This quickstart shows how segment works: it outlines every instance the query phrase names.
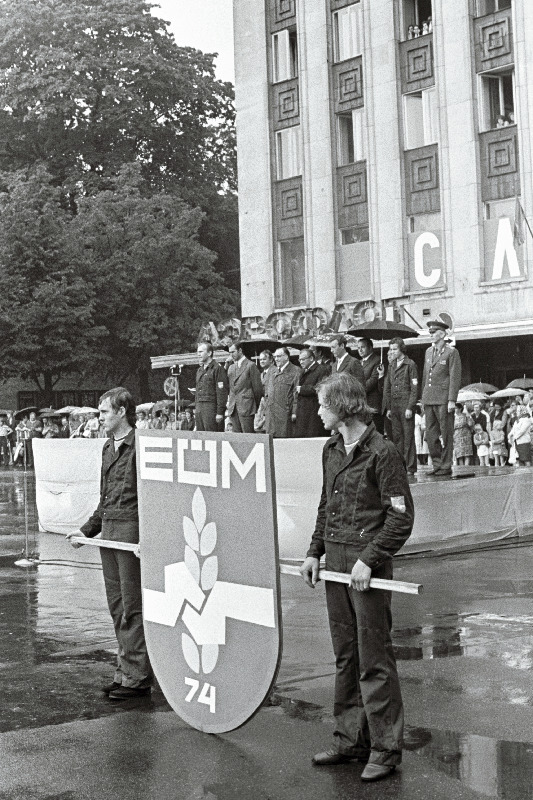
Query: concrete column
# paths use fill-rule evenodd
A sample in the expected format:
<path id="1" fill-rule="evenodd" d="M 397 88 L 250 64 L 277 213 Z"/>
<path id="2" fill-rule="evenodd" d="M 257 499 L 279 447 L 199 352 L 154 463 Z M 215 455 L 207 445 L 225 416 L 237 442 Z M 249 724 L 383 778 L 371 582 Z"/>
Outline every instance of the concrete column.
<path id="1" fill-rule="evenodd" d="M 300 113 L 303 149 L 303 196 L 308 304 L 312 307 L 318 306 L 328 310 L 333 310 L 336 297 L 335 239 L 332 150 L 332 128 L 330 111 L 327 39 L 327 9 L 325 0 L 300 0 L 297 4 L 297 25 L 299 49 L 299 69 Z"/>
<path id="2" fill-rule="evenodd" d="M 238 155 L 240 247 L 241 271 L 242 316 L 269 315 L 274 307 L 274 286 L 272 240 L 272 209 L 268 97 L 269 87 L 269 77 L 267 67 L 267 41 L 264 3 L 256 0 L 234 0 L 235 64 Z"/>

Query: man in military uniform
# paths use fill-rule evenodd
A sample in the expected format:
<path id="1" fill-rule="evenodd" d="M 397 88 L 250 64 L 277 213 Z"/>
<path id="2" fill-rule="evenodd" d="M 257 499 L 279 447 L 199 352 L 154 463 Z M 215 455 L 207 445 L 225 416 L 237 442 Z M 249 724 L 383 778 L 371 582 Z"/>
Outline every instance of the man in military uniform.
<path id="1" fill-rule="evenodd" d="M 198 431 L 223 431 L 224 415 L 228 397 L 228 378 L 225 370 L 213 359 L 213 346 L 208 342 L 203 342 L 198 345 L 197 351 L 200 365 L 196 375 L 196 405 L 195 409 L 196 427 Z"/>
<path id="2" fill-rule="evenodd" d="M 461 382 L 461 362 L 459 354 L 456 349 L 446 344 L 445 339 L 447 325 L 441 319 L 427 322 L 433 345 L 426 351 L 424 364 L 422 398 L 426 420 L 426 439 L 434 468 L 428 473 L 438 476 L 451 475 L 452 469 L 454 419 L 455 405 Z"/>
<path id="3" fill-rule="evenodd" d="M 392 439 L 404 460 L 409 474 L 414 475 L 417 470 L 417 458 L 414 433 L 415 408 L 418 397 L 418 375 L 416 366 L 413 360 L 407 357 L 405 342 L 399 336 L 390 340 L 390 349 L 392 360 L 385 378 L 383 402 L 383 410 L 391 422 L 392 432 Z"/>

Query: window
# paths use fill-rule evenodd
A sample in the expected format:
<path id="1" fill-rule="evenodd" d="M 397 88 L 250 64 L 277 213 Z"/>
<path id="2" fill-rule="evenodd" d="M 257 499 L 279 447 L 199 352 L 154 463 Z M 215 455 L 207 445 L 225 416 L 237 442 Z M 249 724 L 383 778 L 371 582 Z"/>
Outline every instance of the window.
<path id="1" fill-rule="evenodd" d="M 277 179 L 281 180 L 301 175 L 302 171 L 301 166 L 300 141 L 300 126 L 294 126 L 276 132 L 276 149 L 277 171 Z"/>
<path id="2" fill-rule="evenodd" d="M 343 229 L 341 229 L 341 244 L 346 245 L 369 241 L 369 226 L 363 226 L 361 227 L 354 227 Z"/>
<path id="3" fill-rule="evenodd" d="M 436 95 L 435 88 L 404 95 L 405 149 L 413 149 L 437 142 L 437 135 L 438 127 L 437 118 Z"/>
<path id="4" fill-rule="evenodd" d="M 340 62 L 361 55 L 362 51 L 361 22 L 361 7 L 359 2 L 343 8 L 333 14 L 334 62 Z"/>
<path id="5" fill-rule="evenodd" d="M 505 9 L 511 8 L 512 0 L 477 0 L 477 8 L 476 6 L 477 16 L 484 16 L 491 13 Z"/>
<path id="6" fill-rule="evenodd" d="M 354 109 L 350 113 L 338 115 L 337 121 L 338 125 L 338 165 L 340 166 L 364 160 L 365 158 L 364 133 L 364 109 Z"/>
<path id="7" fill-rule="evenodd" d="M 507 126 L 515 123 L 514 106 L 513 73 L 511 72 L 481 76 L 481 113 L 480 126 L 482 131 Z"/>
<path id="8" fill-rule="evenodd" d="M 403 0 L 402 10 L 403 24 L 403 39 L 409 39 L 416 38 L 431 33 L 433 28 L 432 13 L 432 0 Z"/>
<path id="9" fill-rule="evenodd" d="M 278 300 L 280 307 L 291 307 L 305 304 L 306 300 L 305 273 L 305 254 L 303 237 L 279 242 L 280 283 Z"/>
<path id="10" fill-rule="evenodd" d="M 493 219 L 508 218 L 514 220 L 516 207 L 516 198 L 507 199 L 485 203 L 485 220 Z"/>
<path id="11" fill-rule="evenodd" d="M 272 35 L 272 52 L 273 74 L 273 82 L 276 83 L 296 77 L 298 73 L 298 51 L 296 30 L 284 29 Z"/>

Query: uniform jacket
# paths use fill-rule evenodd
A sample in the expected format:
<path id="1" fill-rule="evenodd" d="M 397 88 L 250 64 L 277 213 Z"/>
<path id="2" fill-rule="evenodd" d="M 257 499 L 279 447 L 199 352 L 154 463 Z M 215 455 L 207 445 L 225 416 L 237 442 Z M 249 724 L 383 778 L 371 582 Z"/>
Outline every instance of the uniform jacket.
<path id="1" fill-rule="evenodd" d="M 380 363 L 380 356 L 376 353 L 372 353 L 367 360 L 361 360 L 364 375 L 367 400 L 368 405 L 379 414 L 382 407 L 382 392 L 380 389 L 378 374 L 378 367 Z"/>
<path id="2" fill-rule="evenodd" d="M 427 405 L 445 405 L 449 402 L 456 403 L 461 381 L 461 360 L 459 354 L 455 349 L 446 344 L 438 356 L 436 350 L 433 346 L 426 350 L 423 375 L 422 404 Z"/>
<path id="3" fill-rule="evenodd" d="M 116 452 L 114 445 L 114 440 L 110 437 L 103 446 L 100 488 L 100 501 L 98 507 L 88 521 L 80 529 L 85 536 L 92 538 L 102 531 L 102 525 L 106 522 L 129 522 L 128 531 L 131 535 L 127 536 L 126 541 L 138 542 L 138 508 L 135 440 L 135 430 L 131 430 Z"/>
<path id="4" fill-rule="evenodd" d="M 228 406 L 227 410 L 230 415 L 235 411 L 242 416 L 252 416 L 256 413 L 263 394 L 263 385 L 261 379 L 261 373 L 255 364 L 245 357 L 240 366 L 238 363 L 232 363 L 229 367 L 228 371 L 229 389 Z"/>
<path id="5" fill-rule="evenodd" d="M 371 422 L 356 446 L 347 457 L 341 434 L 336 434 L 327 441 L 323 450 L 323 485 L 315 529 L 307 555 L 319 558 L 325 553 L 327 541 L 348 544 L 356 548 L 357 557 L 373 570 L 397 552 L 411 534 L 414 520 L 414 508 L 406 471 L 401 457 L 393 442 L 383 439 Z"/>
<path id="6" fill-rule="evenodd" d="M 266 432 L 276 437 L 290 437 L 292 433 L 292 427 L 291 416 L 296 413 L 297 394 L 296 389 L 301 371 L 298 367 L 289 362 L 281 372 L 277 367 L 265 387 L 265 424 Z"/>
<path id="7" fill-rule="evenodd" d="M 398 407 L 404 410 L 409 409 L 414 413 L 419 391 L 418 382 L 418 373 L 414 361 L 405 356 L 400 366 L 396 366 L 396 362 L 390 366 L 385 378 L 383 401 L 383 411 L 388 411 Z"/>
<path id="8" fill-rule="evenodd" d="M 332 366 L 331 374 L 341 373 L 345 372 L 350 374 L 362 383 L 363 387 L 365 387 L 365 378 L 362 365 L 360 361 L 349 354 L 348 353 L 337 369 L 337 362 L 335 361 Z"/>
<path id="9" fill-rule="evenodd" d="M 202 365 L 198 369 L 196 375 L 196 403 L 208 403 L 216 405 L 216 414 L 223 415 L 225 412 L 228 395 L 228 377 L 226 372 L 223 367 L 214 360 L 212 360 L 205 369 Z"/>
<path id="10" fill-rule="evenodd" d="M 325 367 L 314 362 L 310 368 L 302 372 L 299 378 L 298 384 L 300 388 L 297 396 L 296 411 L 297 416 L 294 431 L 294 437 L 323 437 L 328 435 L 318 414 L 319 405 L 316 387 L 329 372 Z"/>

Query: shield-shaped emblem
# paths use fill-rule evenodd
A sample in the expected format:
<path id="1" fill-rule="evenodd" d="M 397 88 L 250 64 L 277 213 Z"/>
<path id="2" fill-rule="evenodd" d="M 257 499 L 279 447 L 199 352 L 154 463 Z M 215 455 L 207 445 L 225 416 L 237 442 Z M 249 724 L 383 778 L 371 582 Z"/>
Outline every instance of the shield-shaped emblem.
<path id="1" fill-rule="evenodd" d="M 137 456 L 143 608 L 146 641 L 154 672 L 171 707 L 190 725 L 205 732 L 220 733 L 238 728 L 258 710 L 273 686 L 281 657 L 281 615 L 272 444 L 269 436 L 199 432 L 142 430 L 137 432 Z"/>

